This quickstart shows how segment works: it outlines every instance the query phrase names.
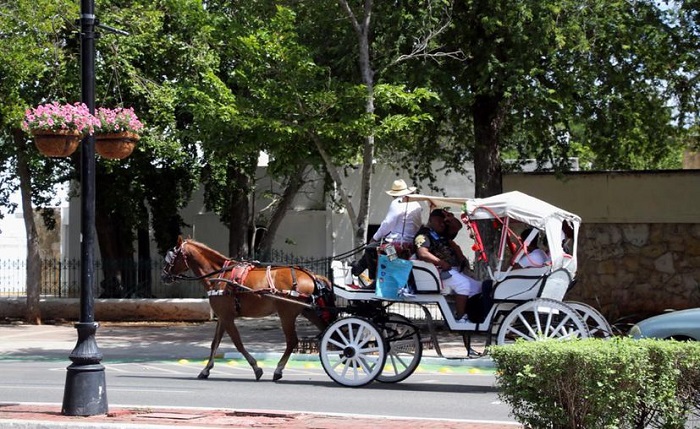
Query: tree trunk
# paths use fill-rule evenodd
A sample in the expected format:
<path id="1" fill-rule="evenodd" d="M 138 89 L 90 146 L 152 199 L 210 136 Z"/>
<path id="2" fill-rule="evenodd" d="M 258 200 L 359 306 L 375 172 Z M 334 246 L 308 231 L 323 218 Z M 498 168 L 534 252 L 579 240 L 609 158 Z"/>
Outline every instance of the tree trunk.
<path id="1" fill-rule="evenodd" d="M 95 224 L 104 278 L 100 284 L 102 291 L 99 298 L 122 298 L 131 296 L 134 292 L 136 277 L 135 264 L 133 260 L 133 245 L 131 241 L 133 234 L 130 226 L 125 223 L 122 216 L 117 212 L 107 212 L 103 204 L 100 204 L 99 197 L 96 203 Z"/>
<path id="2" fill-rule="evenodd" d="M 151 272 L 152 262 L 150 254 L 150 238 L 148 226 L 150 223 L 146 220 L 140 224 L 137 230 L 137 265 L 138 267 L 136 296 L 140 298 L 153 298 L 152 289 L 152 279 Z M 148 218 L 148 211 L 143 201 L 140 205 L 139 210 L 146 219 Z"/>
<path id="3" fill-rule="evenodd" d="M 26 294 L 27 292 L 25 319 L 28 324 L 42 324 L 40 307 L 41 269 L 41 259 L 38 232 L 35 224 L 33 208 L 31 202 L 32 196 L 30 171 L 27 159 L 27 146 L 25 137 L 20 130 L 14 130 L 13 135 L 15 144 L 17 148 L 17 173 L 20 180 L 21 200 L 27 240 L 27 253 Z"/>
<path id="4" fill-rule="evenodd" d="M 501 102 L 502 97 L 480 95 L 476 97 L 472 112 L 475 134 L 475 149 L 474 158 L 475 180 L 475 195 L 478 199 L 502 193 L 502 168 L 499 149 L 501 126 L 502 128 L 505 109 Z M 489 260 L 494 263 L 500 236 L 492 226 L 491 221 L 479 221 L 478 225 L 483 244 Z M 476 267 L 477 275 L 485 275 L 485 267 L 482 263 Z"/>
<path id="5" fill-rule="evenodd" d="M 249 257 L 249 244 L 250 206 L 249 199 L 251 186 L 249 177 L 235 165 L 230 165 L 229 170 L 228 177 L 235 182 L 229 201 L 229 255 L 236 259 Z"/>
<path id="6" fill-rule="evenodd" d="M 502 96 L 477 96 L 472 109 L 472 113 L 475 135 L 474 167 L 475 171 L 475 197 L 482 198 L 502 193 L 502 168 L 499 149 L 500 139 L 500 133 L 503 123 L 505 107 L 501 105 Z"/>
<path id="7" fill-rule="evenodd" d="M 304 183 L 305 168 L 299 168 L 295 174 L 289 177 L 284 191 L 280 199 L 274 209 L 264 237 L 261 242 L 259 248 L 259 258 L 270 259 L 272 247 L 276 233 L 284 217 Z"/>
<path id="8" fill-rule="evenodd" d="M 373 0 L 364 0 L 363 13 L 359 21 L 346 0 L 339 0 L 340 5 L 344 9 L 354 29 L 358 39 L 359 55 L 359 67 L 363 83 L 366 87 L 366 93 L 365 112 L 373 115 L 375 111 L 374 100 L 374 72 L 371 65 L 369 34 L 373 4 Z M 355 236 L 355 246 L 362 246 L 367 240 L 366 236 L 369 222 L 368 217 L 370 209 L 370 203 L 371 181 L 373 173 L 372 169 L 375 147 L 375 135 L 371 133 L 366 136 L 363 151 L 363 159 L 359 209 L 357 213 Z"/>

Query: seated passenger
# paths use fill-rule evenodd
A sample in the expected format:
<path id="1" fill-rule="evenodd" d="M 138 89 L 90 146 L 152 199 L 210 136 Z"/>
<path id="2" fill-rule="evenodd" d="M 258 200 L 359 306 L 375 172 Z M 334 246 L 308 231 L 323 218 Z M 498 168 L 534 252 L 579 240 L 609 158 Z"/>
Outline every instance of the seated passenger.
<path id="1" fill-rule="evenodd" d="M 458 260 L 462 262 L 459 267 L 459 271 L 466 273 L 470 273 L 471 271 L 469 266 L 469 262 L 459 245 L 454 241 L 463 226 L 462 222 L 451 212 L 447 210 L 444 210 L 445 220 L 445 235 L 450 241 L 451 246 L 457 255 Z"/>
<path id="2" fill-rule="evenodd" d="M 455 293 L 455 318 L 459 324 L 469 322 L 466 312 L 467 302 L 469 297 L 481 292 L 481 283 L 462 273 L 459 269 L 460 265 L 464 265 L 467 261 L 463 254 L 455 251 L 456 243 L 445 236 L 446 232 L 445 213 L 442 209 L 435 209 L 430 214 L 427 226 L 421 228 L 418 232 L 415 239 L 417 258 L 435 265 L 440 269 L 444 294 Z"/>
<path id="3" fill-rule="evenodd" d="M 528 245 L 525 253 L 520 258 L 517 263 L 520 268 L 541 267 L 551 263 L 551 260 L 548 254 L 543 250 L 538 247 L 538 241 L 539 231 L 532 239 Z M 530 235 L 533 228 L 527 228 L 520 234 L 521 242 L 524 244 Z"/>

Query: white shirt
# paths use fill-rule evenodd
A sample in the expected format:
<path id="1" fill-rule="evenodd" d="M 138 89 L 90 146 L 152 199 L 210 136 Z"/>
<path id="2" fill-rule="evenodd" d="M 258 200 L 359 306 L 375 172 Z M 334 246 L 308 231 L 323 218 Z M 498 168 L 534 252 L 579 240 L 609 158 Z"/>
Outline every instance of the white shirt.
<path id="1" fill-rule="evenodd" d="M 408 202 L 402 202 L 403 196 L 393 200 L 390 205 L 388 212 L 377 231 L 372 238 L 375 242 L 385 238 L 405 243 L 412 243 L 418 230 L 422 224 L 422 209 L 420 203 L 414 201 Z"/>
<path id="2" fill-rule="evenodd" d="M 522 268 L 533 267 L 541 267 L 546 264 L 551 262 L 549 256 L 541 249 L 538 248 L 524 255 L 519 259 L 518 263 Z"/>

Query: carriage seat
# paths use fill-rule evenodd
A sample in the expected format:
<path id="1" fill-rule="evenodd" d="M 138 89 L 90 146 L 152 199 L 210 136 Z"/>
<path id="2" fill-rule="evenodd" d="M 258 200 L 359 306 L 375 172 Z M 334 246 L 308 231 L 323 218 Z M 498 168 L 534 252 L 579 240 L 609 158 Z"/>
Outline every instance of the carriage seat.
<path id="1" fill-rule="evenodd" d="M 557 300 L 562 300 L 566 292 L 573 283 L 570 273 L 564 269 L 558 269 L 551 273 L 551 266 L 545 266 L 543 267 L 536 267 L 513 270 L 502 280 L 495 285 L 494 295 L 494 299 L 499 300 L 509 300 L 522 301 L 534 299 L 539 297 L 544 298 L 549 298 Z"/>
<path id="2" fill-rule="evenodd" d="M 416 293 L 421 294 L 433 294 L 441 292 L 441 282 L 438 270 L 434 264 L 419 260 L 414 259 L 411 261 L 413 264 L 412 273 L 413 273 L 416 285 Z"/>
<path id="3" fill-rule="evenodd" d="M 350 265 L 337 260 L 332 260 L 331 265 L 332 281 L 334 285 L 344 288 L 352 284 L 353 282 Z"/>

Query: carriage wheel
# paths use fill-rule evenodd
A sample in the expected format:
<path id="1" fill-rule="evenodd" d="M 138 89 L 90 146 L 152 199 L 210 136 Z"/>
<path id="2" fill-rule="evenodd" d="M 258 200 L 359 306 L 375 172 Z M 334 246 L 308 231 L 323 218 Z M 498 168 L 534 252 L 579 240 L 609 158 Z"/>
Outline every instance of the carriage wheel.
<path id="1" fill-rule="evenodd" d="M 394 313 L 387 313 L 388 320 L 381 325 L 384 338 L 388 346 L 387 358 L 383 370 L 376 378 L 377 381 L 388 383 L 394 383 L 402 381 L 408 377 L 415 371 L 419 364 L 422 356 L 422 344 L 419 331 L 411 321 L 402 315 Z"/>
<path id="2" fill-rule="evenodd" d="M 604 316 L 600 312 L 590 305 L 584 303 L 573 301 L 566 301 L 565 303 L 577 311 L 587 325 L 591 337 L 597 338 L 608 339 L 613 336 L 613 329 Z"/>
<path id="3" fill-rule="evenodd" d="M 513 309 L 504 319 L 498 332 L 497 341 L 498 345 L 511 343 L 518 339 L 533 341 L 548 339 L 564 339 L 585 338 L 589 336 L 588 327 L 577 311 L 560 301 L 543 298 L 539 298 L 520 305 Z"/>
<path id="4" fill-rule="evenodd" d="M 368 320 L 354 317 L 348 317 L 336 321 L 327 328 L 322 337 L 319 348 L 320 359 L 325 372 L 336 382 L 344 386 L 355 387 L 366 385 L 375 379 L 382 371 L 386 358 L 386 350 L 384 341 L 378 328 Z"/>

